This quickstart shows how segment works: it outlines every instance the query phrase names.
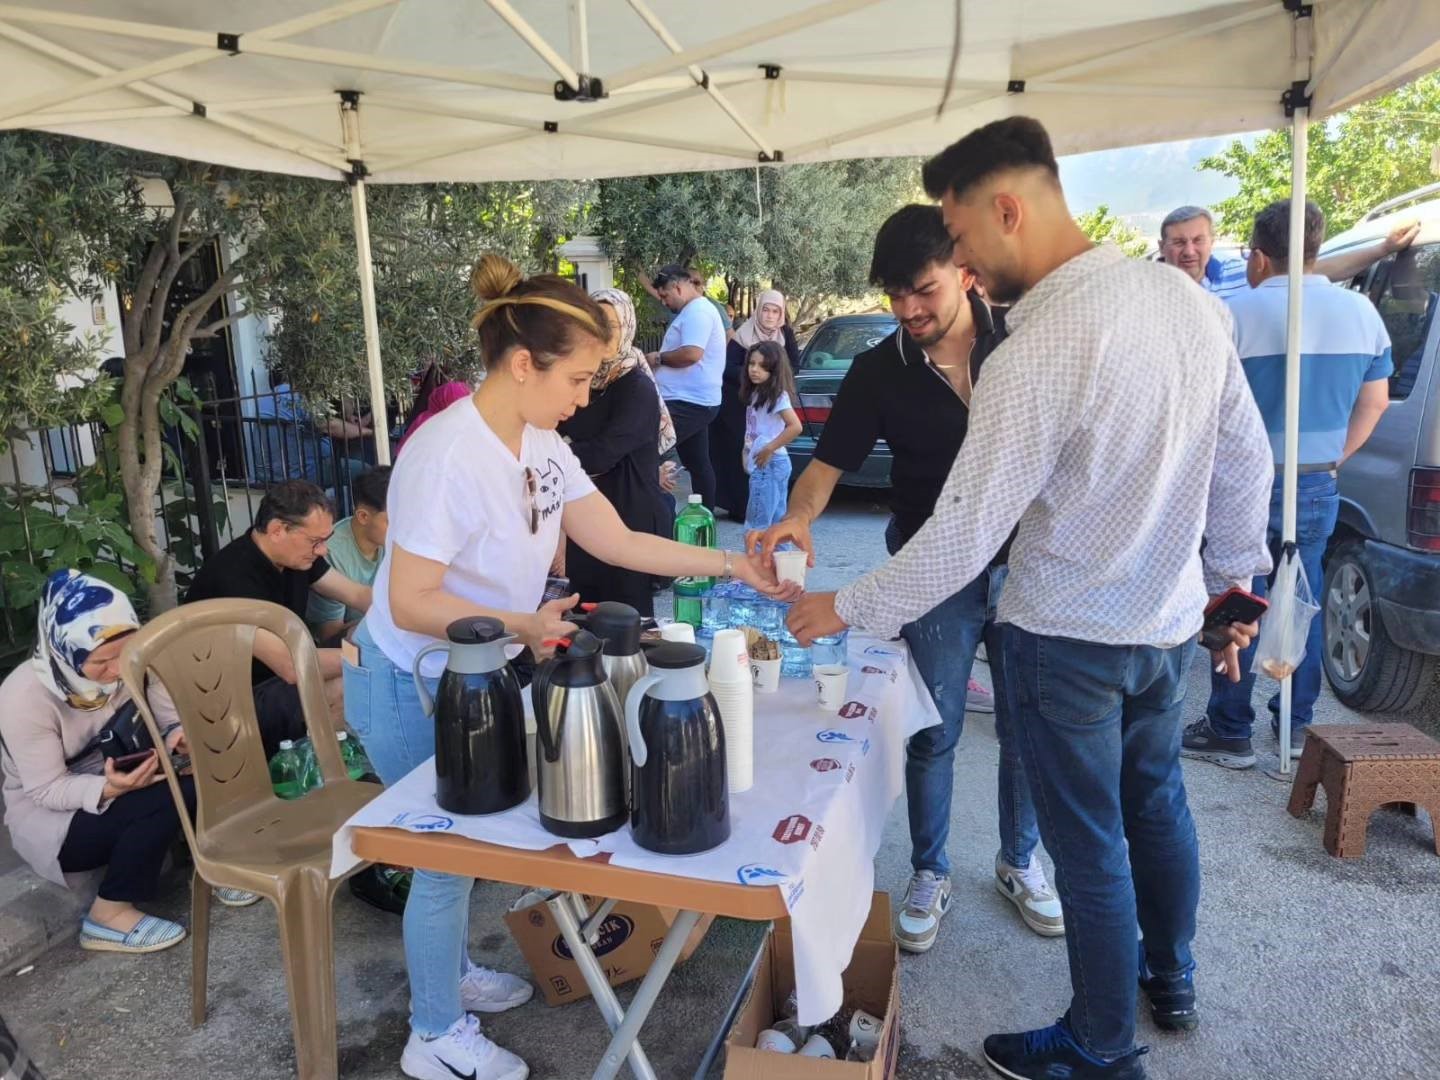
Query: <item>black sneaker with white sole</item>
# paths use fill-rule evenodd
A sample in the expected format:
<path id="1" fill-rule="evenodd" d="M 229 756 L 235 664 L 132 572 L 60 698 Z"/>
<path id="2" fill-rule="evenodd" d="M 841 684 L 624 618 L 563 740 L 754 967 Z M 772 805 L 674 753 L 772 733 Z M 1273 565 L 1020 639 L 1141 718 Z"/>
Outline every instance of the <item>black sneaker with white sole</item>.
<path id="1" fill-rule="evenodd" d="M 1195 1030 L 1200 1023 L 1196 1000 L 1196 994 L 1193 971 L 1177 975 L 1156 975 L 1149 970 L 1142 941 L 1140 945 L 1139 966 L 1139 985 L 1149 1002 L 1153 1021 L 1159 1029 L 1174 1032 Z"/>
<path id="2" fill-rule="evenodd" d="M 1226 768 L 1238 770 L 1252 768 L 1257 761 L 1250 738 L 1223 738 L 1215 734 L 1207 717 L 1203 717 L 1185 728 L 1182 737 L 1181 756 L 1210 762 Z"/>

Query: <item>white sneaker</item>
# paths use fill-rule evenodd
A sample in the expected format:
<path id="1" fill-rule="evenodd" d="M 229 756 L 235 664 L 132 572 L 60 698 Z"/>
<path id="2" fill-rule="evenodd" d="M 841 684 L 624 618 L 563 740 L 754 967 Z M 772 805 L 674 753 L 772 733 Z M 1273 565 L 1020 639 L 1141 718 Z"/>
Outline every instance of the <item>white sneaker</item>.
<path id="1" fill-rule="evenodd" d="M 924 953 L 932 947 L 938 934 L 939 922 L 948 909 L 951 895 L 951 879 L 947 876 L 939 876 L 929 870 L 922 870 L 912 876 L 900 909 L 895 918 L 895 936 L 899 948 L 909 953 Z"/>
<path id="2" fill-rule="evenodd" d="M 1028 927 L 1041 936 L 1062 936 L 1065 932 L 1061 903 L 1046 878 L 1043 866 L 1032 853 L 1028 867 L 1022 869 L 1009 866 L 998 853 L 995 866 L 995 885 L 997 890 L 1014 904 Z"/>
<path id="3" fill-rule="evenodd" d="M 401 1068 L 404 1074 L 417 1080 L 526 1080 L 529 1074 L 528 1066 L 517 1056 L 499 1047 L 482 1034 L 476 1017 L 467 1015 L 441 1036 L 427 1041 L 412 1031 L 402 1055 Z"/>
<path id="4" fill-rule="evenodd" d="M 471 964 L 460 982 L 461 1006 L 468 1012 L 499 1013 L 522 1005 L 531 999 L 535 990 L 531 983 L 518 976 Z"/>

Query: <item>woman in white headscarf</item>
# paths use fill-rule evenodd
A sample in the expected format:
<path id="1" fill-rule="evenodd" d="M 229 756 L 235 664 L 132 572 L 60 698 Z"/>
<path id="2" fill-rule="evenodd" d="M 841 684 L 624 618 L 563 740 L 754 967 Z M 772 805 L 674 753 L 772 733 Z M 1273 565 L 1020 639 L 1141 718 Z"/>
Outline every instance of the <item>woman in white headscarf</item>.
<path id="1" fill-rule="evenodd" d="M 716 480 L 716 504 L 727 511 L 733 520 L 743 520 L 748 503 L 749 479 L 742 464 L 745 433 L 745 407 L 741 400 L 740 390 L 749 352 L 760 341 L 772 341 L 782 345 L 793 369 L 799 369 L 800 351 L 793 330 L 789 324 L 785 298 L 779 290 L 769 289 L 759 293 L 754 311 L 736 330 L 727 347 L 726 364 L 722 381 L 722 398 L 719 411 L 710 428 L 710 453 Z"/>
<path id="2" fill-rule="evenodd" d="M 673 510 L 660 485 L 659 456 L 674 446 L 676 434 L 650 368 L 633 344 L 637 320 L 630 296 L 620 289 L 604 289 L 591 293 L 605 315 L 611 329 L 610 351 L 592 379 L 589 403 L 558 427 L 595 485 L 613 505 L 630 530 L 670 538 L 673 528 Z M 647 617 L 653 614 L 652 576 L 602 563 L 572 542 L 567 542 L 565 566 L 572 590 L 585 602 L 617 601 L 631 605 Z"/>
<path id="3" fill-rule="evenodd" d="M 182 942 L 186 932 L 181 925 L 143 912 L 135 906 L 156 896 L 163 859 L 181 832 L 178 812 L 155 755 L 125 771 L 100 752 L 98 735 L 130 701 L 129 691 L 119 682 L 119 660 L 124 644 L 141 625 L 127 596 L 104 581 L 69 569 L 50 576 L 40 603 L 36 649 L 29 663 L 19 665 L 0 685 L 0 760 L 7 825 L 15 851 L 41 876 L 64 886 L 67 876 L 105 867 L 97 896 L 81 926 L 80 943 L 84 949 L 138 954 L 162 951 Z M 170 753 L 187 751 L 177 714 L 162 686 L 155 684 L 146 694 Z M 255 902 L 255 894 L 219 889 L 221 901 L 236 907 Z M 184 776 L 181 788 L 193 804 L 192 782 Z"/>

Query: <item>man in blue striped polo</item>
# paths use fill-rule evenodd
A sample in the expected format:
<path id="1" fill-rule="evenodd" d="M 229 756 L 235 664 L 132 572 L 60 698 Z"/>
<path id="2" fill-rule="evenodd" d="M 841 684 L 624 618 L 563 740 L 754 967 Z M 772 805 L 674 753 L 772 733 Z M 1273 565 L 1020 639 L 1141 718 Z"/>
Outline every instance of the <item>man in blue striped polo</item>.
<path id="1" fill-rule="evenodd" d="M 1298 496 L 1296 526 L 1298 551 L 1313 594 L 1320 595 L 1323 580 L 1321 560 L 1338 514 L 1336 467 L 1365 443 L 1389 403 L 1388 378 L 1393 371 L 1389 336 L 1377 311 L 1364 295 L 1336 285 L 1315 271 L 1316 254 L 1326 231 L 1323 214 L 1313 202 L 1305 204 Z M 1237 351 L 1270 438 L 1276 468 L 1268 533 L 1272 554 L 1278 567 L 1282 512 L 1289 237 L 1289 199 L 1268 205 L 1255 219 L 1247 265 L 1247 290 L 1228 296 Z M 1214 675 L 1206 715 L 1185 729 L 1181 754 L 1235 769 L 1252 768 L 1256 759 L 1250 739 L 1255 716 L 1251 701 L 1255 675 L 1249 673 L 1254 646 L 1241 656 L 1242 682 Z M 1304 661 L 1293 675 L 1292 756 L 1298 756 L 1320 687 L 1324 624 L 1317 618 L 1311 623 Z M 1278 693 L 1270 701 L 1272 731 L 1278 728 Z M 1264 577 L 1255 579 L 1253 590 L 1263 596 L 1268 583 Z"/>

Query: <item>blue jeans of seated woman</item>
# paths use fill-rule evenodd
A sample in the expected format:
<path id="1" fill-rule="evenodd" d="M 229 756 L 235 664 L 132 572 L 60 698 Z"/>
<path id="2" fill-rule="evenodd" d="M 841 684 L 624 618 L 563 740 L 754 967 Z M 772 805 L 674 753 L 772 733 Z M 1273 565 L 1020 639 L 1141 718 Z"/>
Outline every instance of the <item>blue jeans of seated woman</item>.
<path id="1" fill-rule="evenodd" d="M 463 1016 L 459 985 L 467 965 L 470 897 L 474 882 L 472 878 L 415 869 L 403 919 L 404 945 L 411 992 L 411 1028 L 424 1039 L 441 1035 Z M 362 621 L 354 633 L 362 665 L 343 664 L 345 720 L 360 741 L 379 778 L 389 787 L 435 754 L 433 720 L 422 710 L 412 673 L 393 664 L 375 644 Z M 427 688 L 433 693 L 439 680 L 427 680 Z"/>
<path id="2" fill-rule="evenodd" d="M 978 645 L 983 639 L 994 685 L 994 721 L 999 750 L 997 793 L 1001 856 L 1008 865 L 1026 868 L 1039 839 L 1036 813 L 1022 763 L 1011 713 L 1002 692 L 1005 659 L 994 614 L 1007 572 L 1004 566 L 985 569 L 976 579 L 916 621 L 900 631 L 941 716 L 941 723 L 919 731 L 909 739 L 906 752 L 906 795 L 912 847 L 912 868 L 947 875 L 950 871 L 947 851 L 954 778 L 954 752 L 963 728 L 969 679 Z M 902 545 L 893 519 L 886 533 L 887 548 L 893 556 Z"/>
<path id="3" fill-rule="evenodd" d="M 750 474 L 748 503 L 745 518 L 745 528 L 749 530 L 766 529 L 783 519 L 787 511 L 789 480 L 793 469 L 788 454 L 781 452 L 776 454 L 763 466 L 756 466 Z"/>

